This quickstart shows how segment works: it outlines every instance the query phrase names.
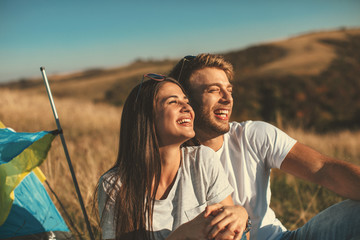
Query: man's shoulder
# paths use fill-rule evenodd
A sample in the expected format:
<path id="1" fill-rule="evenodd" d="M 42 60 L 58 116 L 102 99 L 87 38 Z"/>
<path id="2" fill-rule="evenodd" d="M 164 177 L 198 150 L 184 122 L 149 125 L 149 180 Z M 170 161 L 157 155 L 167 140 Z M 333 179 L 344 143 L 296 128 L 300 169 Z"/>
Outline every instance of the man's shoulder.
<path id="1" fill-rule="evenodd" d="M 204 145 L 201 145 L 197 146 L 189 146 L 183 147 L 183 152 L 184 150 L 185 155 L 188 155 L 194 158 L 198 155 L 200 155 L 211 156 L 215 154 L 215 151 L 209 147 L 208 147 Z"/>
<path id="2" fill-rule="evenodd" d="M 256 121 L 251 120 L 248 120 L 240 122 L 234 121 L 229 123 L 230 127 L 230 130 L 234 128 L 242 128 L 259 127 L 265 127 L 274 126 L 269 123 L 259 120 L 254 120 Z"/>
<path id="3" fill-rule="evenodd" d="M 237 146 L 245 144 L 262 144 L 267 141 L 268 138 L 273 139 L 280 131 L 274 126 L 266 122 L 262 121 L 253 121 L 249 120 L 242 122 L 231 122 L 229 132 L 224 135 L 224 138 L 226 138 L 225 144 L 233 146 Z"/>
<path id="4" fill-rule="evenodd" d="M 234 121 L 229 124 L 230 126 L 229 132 L 225 134 L 231 135 L 235 135 L 234 134 L 238 135 L 244 132 L 249 134 L 250 133 L 254 134 L 254 133 L 258 132 L 262 132 L 274 127 L 274 126 L 270 124 L 263 121 L 258 121 L 246 120 L 248 121 L 238 122 Z"/>

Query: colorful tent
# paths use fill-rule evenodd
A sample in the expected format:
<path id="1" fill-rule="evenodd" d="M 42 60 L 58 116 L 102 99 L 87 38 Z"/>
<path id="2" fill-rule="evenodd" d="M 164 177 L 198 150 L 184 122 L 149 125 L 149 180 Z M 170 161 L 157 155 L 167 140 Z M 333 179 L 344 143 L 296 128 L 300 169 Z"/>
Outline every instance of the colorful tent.
<path id="1" fill-rule="evenodd" d="M 56 137 L 56 133 L 45 131 L 34 133 L 18 133 L 6 128 L 1 128 L 0 131 L 0 227 L 0 239 L 72 239 L 69 229 L 47 193 L 42 183 L 45 179 L 41 172 L 37 167 L 43 162 L 51 145 L 52 140 Z"/>

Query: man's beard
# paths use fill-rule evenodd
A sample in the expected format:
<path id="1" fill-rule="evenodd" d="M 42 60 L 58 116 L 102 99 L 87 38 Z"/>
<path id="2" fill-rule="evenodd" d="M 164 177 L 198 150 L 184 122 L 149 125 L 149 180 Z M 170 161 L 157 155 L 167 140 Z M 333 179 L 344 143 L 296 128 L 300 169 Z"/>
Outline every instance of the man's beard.
<path id="1" fill-rule="evenodd" d="M 228 121 L 225 122 L 227 123 L 221 123 L 215 119 L 214 118 L 214 114 L 212 110 L 207 111 L 201 107 L 198 108 L 202 110 L 197 110 L 195 105 L 194 107 L 195 111 L 196 111 L 195 118 L 195 131 L 200 130 L 205 134 L 212 137 L 216 137 L 224 134 L 228 132 L 230 128 Z"/>

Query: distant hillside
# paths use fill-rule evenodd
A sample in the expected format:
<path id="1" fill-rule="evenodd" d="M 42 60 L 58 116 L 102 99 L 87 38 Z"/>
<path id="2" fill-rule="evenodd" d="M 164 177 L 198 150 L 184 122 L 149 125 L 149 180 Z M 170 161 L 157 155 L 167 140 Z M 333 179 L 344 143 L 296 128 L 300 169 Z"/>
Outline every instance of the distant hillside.
<path id="1" fill-rule="evenodd" d="M 259 119 L 279 124 L 300 126 L 309 129 L 320 131 L 336 130 L 342 128 L 360 128 L 360 60 L 360 29 L 341 29 L 343 30 L 310 33 L 271 43 L 261 44 L 240 50 L 223 54 L 234 66 L 235 73 L 234 86 L 234 119 L 240 120 L 251 119 Z M 149 72 L 162 73 L 167 73 L 178 60 L 148 61 L 139 60 L 127 66 L 111 69 L 93 69 L 83 72 L 66 75 L 48 76 L 54 97 L 70 98 L 109 103 L 115 105 L 122 105 L 131 88 L 140 82 L 142 74 Z M 0 86 L 4 88 L 19 89 L 36 94 L 45 91 L 41 78 L 33 80 L 25 80 Z"/>
<path id="2" fill-rule="evenodd" d="M 130 65 L 111 69 L 90 69 L 86 71 L 77 73 L 60 75 L 49 75 L 48 77 L 53 95 L 56 97 L 89 100 L 95 102 L 106 102 L 117 105 L 121 105 L 131 89 L 138 83 L 139 83 L 143 74 L 149 72 L 161 73 L 168 72 L 176 62 L 175 60 L 149 61 L 138 60 Z M 19 89 L 36 94 L 37 93 L 43 93 L 45 88 L 39 71 L 39 79 L 24 80 L 0 85 L 2 87 L 13 89 Z"/>
<path id="3" fill-rule="evenodd" d="M 360 128 L 360 29 L 313 33 L 274 43 L 251 47 L 242 51 L 230 52 L 225 55 L 234 65 L 236 73 L 234 84 L 234 96 L 237 106 L 234 110 L 235 118 L 240 119 L 261 119 L 267 121 L 294 125 L 319 131 L 337 130 L 343 128 Z"/>

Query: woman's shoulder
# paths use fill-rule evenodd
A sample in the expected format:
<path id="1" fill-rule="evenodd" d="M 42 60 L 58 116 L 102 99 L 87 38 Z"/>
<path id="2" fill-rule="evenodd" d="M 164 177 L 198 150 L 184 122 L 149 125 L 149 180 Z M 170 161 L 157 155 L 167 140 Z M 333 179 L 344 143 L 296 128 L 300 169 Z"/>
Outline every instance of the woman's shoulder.
<path id="1" fill-rule="evenodd" d="M 211 164 L 212 161 L 217 158 L 217 156 L 214 150 L 206 146 L 202 145 L 198 146 L 194 146 L 184 147 L 183 150 L 183 159 L 184 165 L 192 165 L 193 167 L 197 166 L 198 167 L 202 166 L 203 167 L 207 165 Z"/>
<path id="2" fill-rule="evenodd" d="M 115 181 L 118 181 L 118 185 L 121 185 L 117 175 L 117 172 L 115 168 L 113 168 L 109 170 L 102 175 L 99 180 L 99 184 L 100 188 L 101 188 L 107 192 L 110 187 L 113 186 Z"/>
<path id="3" fill-rule="evenodd" d="M 103 182 L 104 181 L 111 181 L 111 180 L 116 174 L 116 170 L 113 168 L 111 168 L 111 169 L 107 171 L 101 176 L 99 181 Z"/>

